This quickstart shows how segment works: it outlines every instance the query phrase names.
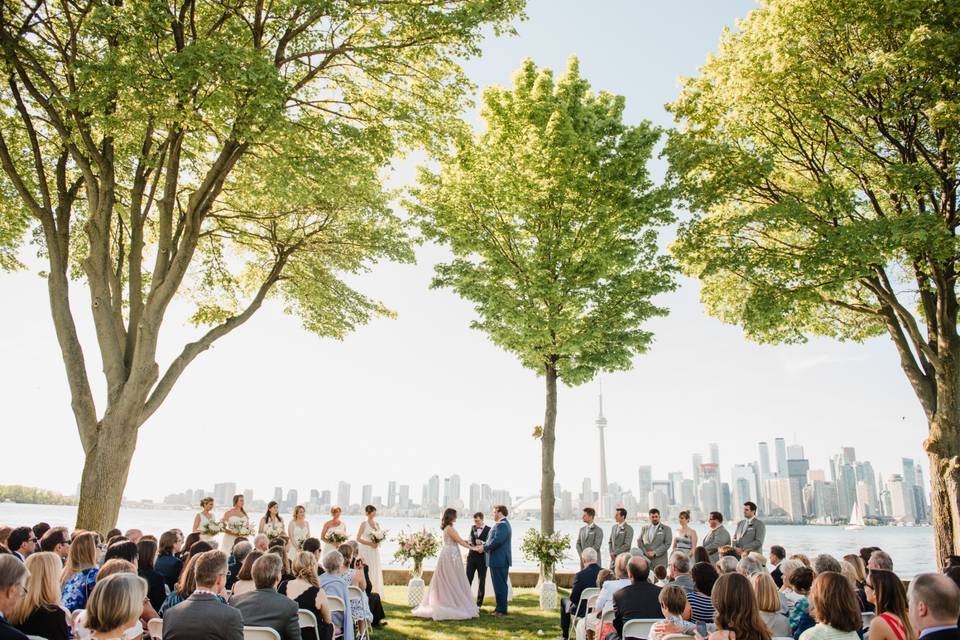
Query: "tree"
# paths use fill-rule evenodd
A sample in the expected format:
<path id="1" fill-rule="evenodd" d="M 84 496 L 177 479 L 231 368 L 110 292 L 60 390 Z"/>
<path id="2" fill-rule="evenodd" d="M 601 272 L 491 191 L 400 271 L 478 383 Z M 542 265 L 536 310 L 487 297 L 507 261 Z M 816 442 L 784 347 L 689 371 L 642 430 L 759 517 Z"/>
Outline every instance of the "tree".
<path id="1" fill-rule="evenodd" d="M 769 0 L 742 21 L 737 32 L 725 32 L 718 53 L 689 81 L 671 108 L 682 127 L 668 138 L 669 177 L 695 216 L 683 225 L 673 249 L 686 272 L 702 280 L 702 300 L 711 315 L 743 327 L 748 338 L 764 343 L 803 342 L 810 334 L 859 341 L 886 333 L 896 346 L 900 364 L 930 424 L 924 446 L 930 460 L 936 548 L 940 559 L 960 551 L 960 340 L 957 333 L 957 168 L 960 108 L 960 5 L 932 0 L 893 2 L 866 0 Z"/>
<path id="2" fill-rule="evenodd" d="M 413 210 L 427 237 L 448 244 L 454 259 L 437 267 L 433 287 L 449 287 L 474 304 L 478 317 L 471 325 L 487 333 L 494 343 L 517 356 L 522 365 L 546 377 L 546 409 L 540 437 L 542 450 L 541 501 L 542 532 L 552 534 L 554 527 L 554 461 L 558 381 L 574 386 L 592 379 L 597 372 L 630 369 L 632 356 L 647 350 L 653 335 L 640 327 L 645 320 L 667 314 L 651 298 L 674 287 L 672 268 L 666 256 L 658 255 L 656 227 L 672 220 L 665 194 L 651 185 L 646 166 L 660 133 L 648 121 L 631 127 L 622 123 L 624 99 L 607 93 L 592 94 L 573 57 L 564 76 L 554 83 L 552 72 L 526 60 L 514 78 L 512 91 L 492 86 L 484 91 L 482 114 L 487 129 L 476 137 L 463 140 L 454 152 L 442 158 L 438 172 L 422 169 Z"/>
<path id="3" fill-rule="evenodd" d="M 501 30 L 522 10 L 522 0 L 406 0 L 372 3 L 359 0 L 297 0 L 218 2 L 207 0 L 8 0 L 0 11 L 0 43 L 6 85 L 0 92 L 0 163 L 3 167 L 0 265 L 11 266 L 26 227 L 31 227 L 49 268 L 45 274 L 54 324 L 70 388 L 72 408 L 85 455 L 77 527 L 105 532 L 114 525 L 140 427 L 161 406 L 187 365 L 216 341 L 248 320 L 273 295 L 313 333 L 337 338 L 386 309 L 341 282 L 340 275 L 362 271 L 380 259 L 412 260 L 404 225 L 391 212 L 378 174 L 396 153 L 418 144 L 435 145 L 447 136 L 464 101 L 468 85 L 454 59 L 475 54 L 483 26 Z M 155 357 L 169 303 L 178 294 L 195 300 L 194 322 L 207 329 L 162 371 Z M 88 289 L 99 357 L 107 397 L 95 402 L 68 293 L 76 280 Z"/>

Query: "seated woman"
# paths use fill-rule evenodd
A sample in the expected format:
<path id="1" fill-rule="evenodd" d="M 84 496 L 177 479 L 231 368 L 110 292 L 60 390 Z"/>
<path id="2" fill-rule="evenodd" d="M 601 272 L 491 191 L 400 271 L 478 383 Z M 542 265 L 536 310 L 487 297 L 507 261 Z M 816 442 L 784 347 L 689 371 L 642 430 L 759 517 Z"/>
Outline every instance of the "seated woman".
<path id="1" fill-rule="evenodd" d="M 746 577 L 738 573 L 732 573 L 721 576 L 713 587 L 712 600 L 716 613 L 715 622 L 718 629 L 709 635 L 709 640 L 771 640 L 771 633 L 760 616 L 753 588 Z"/>
<path id="2" fill-rule="evenodd" d="M 793 634 L 797 635 L 804 630 L 801 626 L 802 620 L 807 616 L 809 609 L 808 595 L 812 586 L 814 577 L 813 571 L 809 567 L 801 566 L 788 575 L 784 574 L 784 588 L 790 590 L 783 592 L 788 604 L 788 617 Z"/>
<path id="3" fill-rule="evenodd" d="M 72 542 L 66 564 L 60 578 L 61 598 L 61 604 L 70 612 L 85 608 L 87 600 L 94 587 L 98 571 L 97 563 L 98 551 L 97 543 L 99 538 L 96 533 L 86 532 L 76 535 Z"/>
<path id="4" fill-rule="evenodd" d="M 147 595 L 147 584 L 143 579 L 132 573 L 116 573 L 100 580 L 92 593 L 86 609 L 86 627 L 91 633 L 91 640 L 123 638 L 136 638 L 141 636 L 143 632 L 140 623 L 141 610 Z"/>
<path id="5" fill-rule="evenodd" d="M 708 562 L 699 562 L 691 569 L 691 577 L 694 583 L 694 591 L 688 594 L 688 599 L 691 605 L 692 615 L 691 621 L 700 624 L 713 624 L 716 613 L 712 599 L 712 593 L 719 576 L 713 564 Z"/>
<path id="6" fill-rule="evenodd" d="M 178 557 L 183 541 L 180 533 L 176 530 L 170 530 L 161 534 L 158 545 L 158 556 L 154 565 L 154 570 L 163 577 L 166 587 L 171 590 L 174 588 L 183 567 L 183 561 Z"/>
<path id="7" fill-rule="evenodd" d="M 366 586 L 363 571 L 363 563 L 361 559 L 355 557 L 353 547 L 348 544 L 342 544 L 338 550 L 344 559 L 342 577 L 349 586 L 358 587 L 362 592 L 360 598 L 351 598 L 350 606 L 353 622 L 358 624 L 361 630 L 368 624 L 372 623 L 373 617 L 370 611 L 368 598 L 365 592 Z"/>
<path id="8" fill-rule="evenodd" d="M 59 583 L 62 570 L 62 564 L 59 556 L 51 552 L 32 553 L 23 563 L 28 571 L 27 590 L 16 609 L 7 620 L 26 635 L 42 637 L 48 640 L 68 640 L 71 636 L 72 621 L 69 613 L 60 604 L 60 594 Z"/>
<path id="9" fill-rule="evenodd" d="M 811 605 L 810 610 L 817 624 L 804 631 L 798 636 L 798 640 L 860 640 L 861 615 L 854 590 L 841 574 L 828 571 L 817 576 L 810 591 L 809 599 Z"/>
<path id="10" fill-rule="evenodd" d="M 333 627 L 331 614 L 325 592 L 320 587 L 316 556 L 312 553 L 304 551 L 299 551 L 294 559 L 293 568 L 295 575 L 294 579 L 281 582 L 278 588 L 279 593 L 287 596 L 298 604 L 299 609 L 310 611 L 316 618 L 318 625 L 316 632 L 321 640 L 333 640 Z M 301 627 L 303 640 L 310 640 L 316 638 L 313 628 Z"/>
<path id="11" fill-rule="evenodd" d="M 155 610 L 161 608 L 166 598 L 166 584 L 163 576 L 154 569 L 157 556 L 158 544 L 154 539 L 144 537 L 137 543 L 138 555 L 138 575 L 148 583 L 148 599 Z"/>
<path id="12" fill-rule="evenodd" d="M 865 581 L 866 593 L 868 600 L 875 608 L 876 616 L 871 622 L 868 633 L 870 640 L 915 640 L 915 634 L 908 617 L 908 604 L 906 591 L 901 580 L 892 571 L 876 570 L 871 570 Z"/>
<path id="13" fill-rule="evenodd" d="M 592 632 L 593 637 L 597 638 L 613 631 L 613 625 L 609 622 L 606 629 L 601 629 L 601 620 L 604 613 L 613 609 L 613 594 L 631 583 L 627 573 L 627 564 L 631 556 L 629 551 L 618 555 L 615 560 L 613 574 L 609 579 L 601 583 L 599 574 L 597 587 L 601 588 L 594 607 L 594 614 L 589 616 L 582 622 L 582 634 L 580 621 L 575 628 L 578 640 L 583 640 L 588 632 Z"/>
<path id="14" fill-rule="evenodd" d="M 264 554 L 260 551 L 253 549 L 245 558 L 237 575 L 237 579 L 233 585 L 231 597 L 237 595 L 251 591 L 256 590 L 252 575 L 252 564 Z"/>
<path id="15" fill-rule="evenodd" d="M 782 638 L 792 635 L 788 619 L 781 612 L 781 601 L 779 592 L 771 575 L 765 571 L 753 575 L 750 579 L 756 595 L 760 616 L 770 631 L 772 636 Z"/>

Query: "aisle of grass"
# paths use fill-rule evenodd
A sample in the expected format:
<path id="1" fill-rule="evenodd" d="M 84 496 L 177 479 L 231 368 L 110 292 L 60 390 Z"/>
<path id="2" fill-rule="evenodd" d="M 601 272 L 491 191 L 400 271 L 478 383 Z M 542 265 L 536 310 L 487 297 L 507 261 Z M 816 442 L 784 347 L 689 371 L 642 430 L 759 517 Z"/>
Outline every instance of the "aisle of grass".
<path id="1" fill-rule="evenodd" d="M 492 598 L 488 599 L 479 619 L 459 622 L 435 622 L 411 616 L 406 600 L 407 588 L 399 586 L 386 587 L 384 602 L 389 624 L 386 628 L 374 630 L 372 640 L 422 639 L 427 640 L 483 640 L 493 638 L 515 639 L 554 638 L 559 637 L 559 612 L 542 611 L 539 607 L 539 597 L 533 589 L 517 589 L 509 608 L 509 615 L 501 619 L 491 615 L 494 607 Z"/>

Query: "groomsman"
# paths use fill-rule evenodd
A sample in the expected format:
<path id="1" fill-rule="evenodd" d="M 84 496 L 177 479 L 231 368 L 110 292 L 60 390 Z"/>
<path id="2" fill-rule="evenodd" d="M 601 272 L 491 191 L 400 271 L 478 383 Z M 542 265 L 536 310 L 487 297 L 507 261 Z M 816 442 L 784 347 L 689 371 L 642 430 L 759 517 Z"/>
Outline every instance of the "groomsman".
<path id="1" fill-rule="evenodd" d="M 757 507 L 755 503 L 749 501 L 744 504 L 743 514 L 745 518 L 739 522 L 733 539 L 733 546 L 743 557 L 754 550 L 761 553 L 765 536 L 765 524 L 756 517 Z"/>
<path id="2" fill-rule="evenodd" d="M 715 564 L 719 559 L 719 551 L 720 547 L 730 545 L 731 541 L 730 534 L 723 525 L 723 516 L 720 512 L 714 511 L 709 514 L 708 522 L 710 529 L 702 541 L 702 545 L 707 552 L 711 562 Z"/>
<path id="3" fill-rule="evenodd" d="M 615 523 L 612 527 L 608 544 L 610 557 L 610 569 L 613 570 L 616 558 L 619 554 L 630 551 L 634 533 L 632 527 L 626 523 L 627 511 L 623 508 L 617 508 L 615 512 Z"/>
<path id="4" fill-rule="evenodd" d="M 477 606 L 482 606 L 485 595 L 485 589 L 487 569 L 485 554 L 471 549 L 468 553 L 466 568 L 468 583 L 472 583 L 475 572 L 479 581 L 478 585 Z M 469 538 L 471 547 L 479 547 L 488 540 L 490 529 L 484 522 L 484 515 L 481 511 L 473 515 L 474 523 L 471 529 Z"/>
<path id="5" fill-rule="evenodd" d="M 603 536 L 602 529 L 594 522 L 596 513 L 593 508 L 588 507 L 583 509 L 582 521 L 586 524 L 579 531 L 576 548 L 578 554 L 581 558 L 581 568 L 583 567 L 582 562 L 582 553 L 585 548 L 593 548 L 597 553 L 597 558 L 601 558 L 601 552 Z"/>
<path id="6" fill-rule="evenodd" d="M 659 510 L 653 507 L 648 513 L 650 524 L 644 526 L 638 539 L 638 546 L 650 565 L 651 569 L 660 566 L 666 567 L 668 554 L 672 541 L 672 532 L 669 526 L 662 523 Z"/>

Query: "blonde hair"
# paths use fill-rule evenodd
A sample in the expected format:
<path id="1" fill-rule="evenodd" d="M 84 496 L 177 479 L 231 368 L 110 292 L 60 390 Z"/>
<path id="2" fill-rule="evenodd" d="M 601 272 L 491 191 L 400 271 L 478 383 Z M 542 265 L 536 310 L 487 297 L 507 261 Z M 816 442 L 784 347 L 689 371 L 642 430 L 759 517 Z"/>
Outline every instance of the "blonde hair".
<path id="1" fill-rule="evenodd" d="M 125 573 L 116 573 L 97 583 L 87 603 L 86 612 L 86 626 L 90 631 L 107 632 L 122 628 L 138 619 L 143 609 L 143 602 L 147 594 L 147 582 L 135 574 Z"/>
<path id="2" fill-rule="evenodd" d="M 114 558 L 105 562 L 99 569 L 96 579 L 97 584 L 104 580 L 112 575 L 122 573 L 137 574 L 137 568 L 130 562 L 120 558 Z"/>
<path id="3" fill-rule="evenodd" d="M 658 597 L 661 607 L 672 615 L 682 615 L 688 604 L 688 600 L 683 589 L 675 585 L 667 585 L 661 589 Z"/>
<path id="4" fill-rule="evenodd" d="M 619 579 L 627 578 L 628 576 L 627 564 L 632 556 L 629 552 L 625 552 L 618 555 L 615 560 L 614 567 L 614 574 L 618 580 Z"/>
<path id="5" fill-rule="evenodd" d="M 857 574 L 855 566 L 846 560 L 840 561 L 841 573 L 850 582 L 851 586 L 856 587 L 857 585 Z"/>
<path id="6" fill-rule="evenodd" d="M 61 589 L 70 577 L 84 570 L 95 567 L 98 553 L 97 544 L 97 534 L 93 532 L 84 532 L 75 536 L 71 543 L 69 553 L 60 578 Z"/>
<path id="7" fill-rule="evenodd" d="M 293 571 L 296 577 L 308 583 L 313 586 L 320 587 L 317 566 L 317 561 L 316 556 L 312 553 L 304 551 L 299 551 L 293 561 Z"/>
<path id="8" fill-rule="evenodd" d="M 342 511 L 341 507 L 335 505 L 330 508 L 330 512 L 331 516 L 335 516 L 341 513 L 342 513 Z"/>
<path id="9" fill-rule="evenodd" d="M 760 611 L 765 612 L 775 612 L 779 611 L 782 605 L 780 598 L 778 589 L 775 582 L 770 574 L 764 571 L 757 573 L 750 577 L 757 599 L 757 605 Z"/>
<path id="10" fill-rule="evenodd" d="M 843 560 L 849 563 L 854 570 L 856 577 L 856 581 L 859 583 L 863 583 L 866 578 L 866 571 L 863 559 L 857 554 L 848 554 L 843 556 Z"/>
<path id="11" fill-rule="evenodd" d="M 26 558 L 24 565 L 28 573 L 26 585 L 27 591 L 16 609 L 11 613 L 9 620 L 14 625 L 19 625 L 26 621 L 35 610 L 41 607 L 50 605 L 59 606 L 60 598 L 59 578 L 62 571 L 61 559 L 54 552 L 40 552 L 32 554 Z"/>

